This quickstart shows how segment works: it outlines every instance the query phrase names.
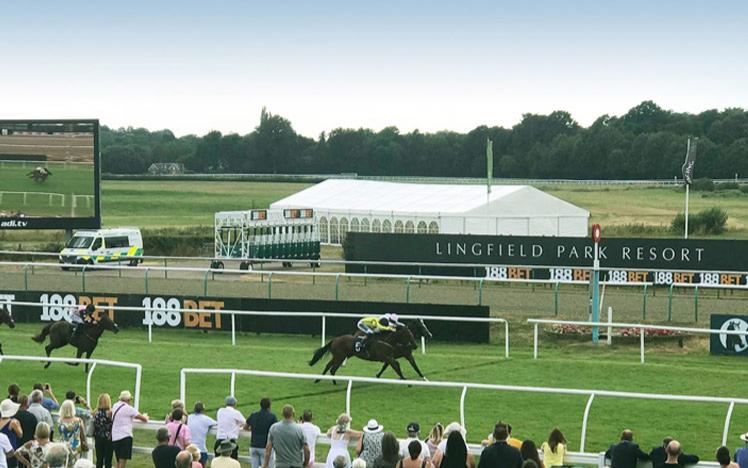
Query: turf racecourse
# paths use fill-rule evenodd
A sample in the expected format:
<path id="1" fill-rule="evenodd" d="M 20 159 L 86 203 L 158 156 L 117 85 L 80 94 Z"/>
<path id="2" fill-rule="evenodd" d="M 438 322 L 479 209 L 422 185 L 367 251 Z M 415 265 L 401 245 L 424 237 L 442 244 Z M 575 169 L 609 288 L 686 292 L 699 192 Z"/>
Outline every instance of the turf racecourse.
<path id="1" fill-rule="evenodd" d="M 438 380 L 735 397 L 748 394 L 744 359 L 709 356 L 702 341 L 689 342 L 685 351 L 666 346 L 648 348 L 646 365 L 639 364 L 637 345 L 608 347 L 565 343 L 561 346 L 543 341 L 538 361 L 532 359 L 528 328 L 514 330 L 510 360 L 503 359 L 498 344 L 480 345 L 429 343 L 427 355 L 416 357 L 422 369 L 431 380 Z M 147 411 L 155 421 L 164 417 L 171 399 L 179 396 L 179 369 L 183 367 L 218 367 L 312 373 L 320 372 L 321 364 L 312 369 L 306 364 L 320 340 L 316 337 L 240 334 L 235 348 L 231 348 L 229 334 L 155 330 L 153 343 L 149 344 L 144 330 L 128 329 L 114 335 L 107 333 L 94 357 L 141 363 L 143 370 L 141 410 Z M 682 440 L 685 450 L 711 460 L 720 441 L 727 404 L 648 401 L 597 397 L 591 409 L 586 451 L 604 450 L 625 427 L 633 429 L 639 443 L 647 450 L 668 434 Z M 511 422 L 517 437 L 543 441 L 554 426 L 560 427 L 568 439 L 570 450 L 579 450 L 581 420 L 587 397 L 468 390 L 466 401 L 466 423 L 469 441 L 477 442 L 488 434 L 497 418 Z M 418 420 L 425 433 L 434 422 L 446 423 L 459 419 L 460 390 L 366 384 L 353 384 L 352 415 L 358 429 L 372 416 L 402 437 L 406 423 Z M 325 430 L 345 407 L 345 385 L 237 376 L 236 391 L 240 409 L 244 415 L 255 409 L 260 397 L 271 396 L 275 411 L 288 402 L 298 410 L 313 409 L 316 422 Z M 33 382 L 50 382 L 60 398 L 68 388 L 85 392 L 84 369 L 55 363 L 46 371 L 37 363 L 0 362 L 0 384 L 18 383 L 27 392 Z M 200 398 L 213 414 L 229 390 L 229 376 L 187 376 L 187 406 Z M 28 339 L 40 327 L 22 324 L 15 329 L 0 328 L 0 339 L 7 354 L 42 355 L 42 347 Z M 124 388 L 134 389 L 134 371 L 99 366 L 94 373 L 92 391 L 95 396 L 105 391 L 115 395 Z M 741 445 L 737 435 L 747 430 L 748 407 L 736 405 L 728 443 L 732 448 Z M 340 374 L 372 376 L 380 366 L 352 359 Z M 139 432 L 138 444 L 153 444 L 154 433 Z M 72 348 L 55 352 L 55 356 L 72 356 Z M 150 466 L 142 457 L 133 466 Z M 323 460 L 326 449 L 322 447 L 317 458 Z M 406 376 L 416 375 L 404 364 Z"/>

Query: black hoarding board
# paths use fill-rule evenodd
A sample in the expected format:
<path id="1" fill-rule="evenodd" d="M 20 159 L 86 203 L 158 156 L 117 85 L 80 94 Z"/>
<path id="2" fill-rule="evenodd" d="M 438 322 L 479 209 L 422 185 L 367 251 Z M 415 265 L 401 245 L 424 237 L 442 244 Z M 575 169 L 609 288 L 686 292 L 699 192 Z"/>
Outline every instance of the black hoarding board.
<path id="1" fill-rule="evenodd" d="M 0 293 L 0 304 L 10 301 L 40 303 L 44 306 L 12 306 L 12 312 L 16 322 L 48 322 L 69 319 L 73 304 L 85 304 L 92 303 L 98 306 L 144 307 L 146 311 L 114 311 L 112 316 L 121 327 L 142 327 L 175 328 L 231 331 L 231 315 L 208 312 L 177 312 L 178 309 L 217 311 L 221 310 L 348 313 L 366 315 L 380 315 L 386 313 L 396 313 L 401 315 L 489 317 L 489 308 L 484 306 L 312 300 L 295 300 L 152 295 L 130 294 L 84 293 L 49 291 L 10 291 Z M 301 334 L 318 335 L 321 330 L 321 317 L 290 317 L 279 314 L 275 316 L 235 316 L 236 331 L 244 332 Z M 489 337 L 488 323 L 438 321 L 424 320 L 437 341 L 462 341 L 486 343 Z M 329 337 L 356 332 L 357 318 L 327 317 L 326 322 L 326 332 Z"/>
<path id="2" fill-rule="evenodd" d="M 483 277 L 497 279 L 547 279 L 559 281 L 589 280 L 589 270 L 584 269 L 592 266 L 594 247 L 591 239 L 574 237 L 496 236 L 432 234 L 383 234 L 350 232 L 345 247 L 346 260 L 362 261 L 478 264 L 474 267 L 371 265 L 346 265 L 347 272 L 389 273 Z M 617 238 L 603 238 L 600 243 L 600 266 L 612 270 L 606 273 L 605 280 L 619 283 L 642 282 L 653 282 L 657 284 L 685 283 L 714 284 L 746 284 L 746 276 L 743 272 L 748 265 L 748 241 L 728 240 Z M 656 272 L 636 271 L 639 269 L 665 270 Z"/>
<path id="3" fill-rule="evenodd" d="M 99 120 L 0 120 L 0 229 L 97 229 L 101 226 L 100 199 Z"/>
<path id="4" fill-rule="evenodd" d="M 712 334 L 710 338 L 710 352 L 714 354 L 737 355 L 748 356 L 748 335 L 726 334 Z M 711 316 L 711 329 L 718 329 L 724 331 L 735 331 L 748 332 L 748 316 L 726 315 L 719 315 L 715 314 Z"/>

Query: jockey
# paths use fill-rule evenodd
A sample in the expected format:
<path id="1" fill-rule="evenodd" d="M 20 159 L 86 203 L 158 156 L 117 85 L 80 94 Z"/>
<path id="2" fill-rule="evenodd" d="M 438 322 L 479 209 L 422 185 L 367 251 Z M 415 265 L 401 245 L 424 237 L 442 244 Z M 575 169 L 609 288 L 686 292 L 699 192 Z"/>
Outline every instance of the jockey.
<path id="1" fill-rule="evenodd" d="M 379 317 L 371 316 L 362 318 L 357 324 L 357 328 L 365 334 L 365 339 L 359 343 L 361 344 L 356 343 L 356 351 L 359 352 L 364 348 L 366 342 L 371 336 L 379 334 L 383 332 L 391 332 L 396 330 L 400 326 L 405 326 L 399 320 L 398 314 L 388 313 Z"/>
<path id="2" fill-rule="evenodd" d="M 71 320 L 74 326 L 72 337 L 80 336 L 88 327 L 95 325 L 97 321 L 93 314 L 95 310 L 95 306 L 93 304 L 89 304 L 85 307 L 81 306 L 71 316 Z"/>

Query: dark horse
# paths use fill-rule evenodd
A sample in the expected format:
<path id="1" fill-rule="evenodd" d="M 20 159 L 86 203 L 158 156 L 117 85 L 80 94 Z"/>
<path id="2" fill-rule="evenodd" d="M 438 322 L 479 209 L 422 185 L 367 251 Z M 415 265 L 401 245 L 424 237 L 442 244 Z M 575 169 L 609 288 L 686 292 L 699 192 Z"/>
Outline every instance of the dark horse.
<path id="1" fill-rule="evenodd" d="M 404 358 L 408 361 L 420 377 L 424 380 L 428 380 L 422 373 L 415 361 L 412 352 L 414 348 L 403 346 L 395 346 L 395 355 L 393 356 L 395 359 Z M 410 330 L 416 339 L 426 338 L 431 339 L 433 336 L 421 318 L 419 318 L 407 325 Z M 382 336 L 380 339 L 388 343 L 394 338 L 393 332 Z M 379 378 L 387 368 L 389 364 L 385 362 L 375 377 Z M 355 336 L 361 336 L 365 333 L 358 331 Z"/>
<path id="2" fill-rule="evenodd" d="M 378 378 L 386 368 L 390 365 L 401 379 L 405 379 L 400 366 L 396 358 L 410 355 L 412 360 L 412 350 L 417 349 L 417 343 L 413 333 L 409 327 L 401 327 L 385 336 L 378 337 L 368 340 L 366 353 L 355 353 L 354 346 L 357 335 L 345 335 L 334 338 L 324 346 L 316 350 L 309 365 L 313 366 L 328 352 L 332 352 L 332 358 L 323 369 L 322 376 L 328 372 L 334 376 L 337 371 L 347 359 L 354 356 L 368 361 L 383 362 L 384 366 L 377 376 Z"/>
<path id="3" fill-rule="evenodd" d="M 84 353 L 86 359 L 90 358 L 96 347 L 99 339 L 106 329 L 115 333 L 119 333 L 119 328 L 115 322 L 106 314 L 102 314 L 100 319 L 94 326 L 90 327 L 77 337 L 73 338 L 72 335 L 74 325 L 66 321 L 61 321 L 48 324 L 44 326 L 40 334 L 32 338 L 35 342 L 43 343 L 48 335 L 50 342 L 45 347 L 46 354 L 48 358 L 53 350 L 69 344 L 77 348 L 76 358 L 80 358 Z M 44 367 L 49 368 L 51 361 L 48 361 Z M 88 372 L 88 363 L 86 363 L 84 371 Z"/>
<path id="4" fill-rule="evenodd" d="M 15 323 L 12 317 L 11 311 L 1 304 L 0 305 L 0 325 L 7 324 L 10 329 L 15 328 Z M 0 355 L 3 355 L 2 345 L 0 342 Z"/>

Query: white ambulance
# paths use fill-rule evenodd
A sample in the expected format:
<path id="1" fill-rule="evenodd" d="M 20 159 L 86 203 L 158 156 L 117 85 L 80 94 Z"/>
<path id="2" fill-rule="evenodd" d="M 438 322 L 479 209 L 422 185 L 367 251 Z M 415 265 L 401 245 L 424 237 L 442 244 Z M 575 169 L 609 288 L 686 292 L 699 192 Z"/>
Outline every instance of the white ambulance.
<path id="1" fill-rule="evenodd" d="M 118 262 L 124 257 L 129 265 L 134 266 L 142 262 L 142 258 L 131 258 L 143 256 L 143 244 L 141 232 L 138 228 L 122 227 L 116 228 L 93 230 L 77 230 L 59 254 L 59 262 L 67 265 L 71 264 L 90 265 L 106 262 Z"/>

